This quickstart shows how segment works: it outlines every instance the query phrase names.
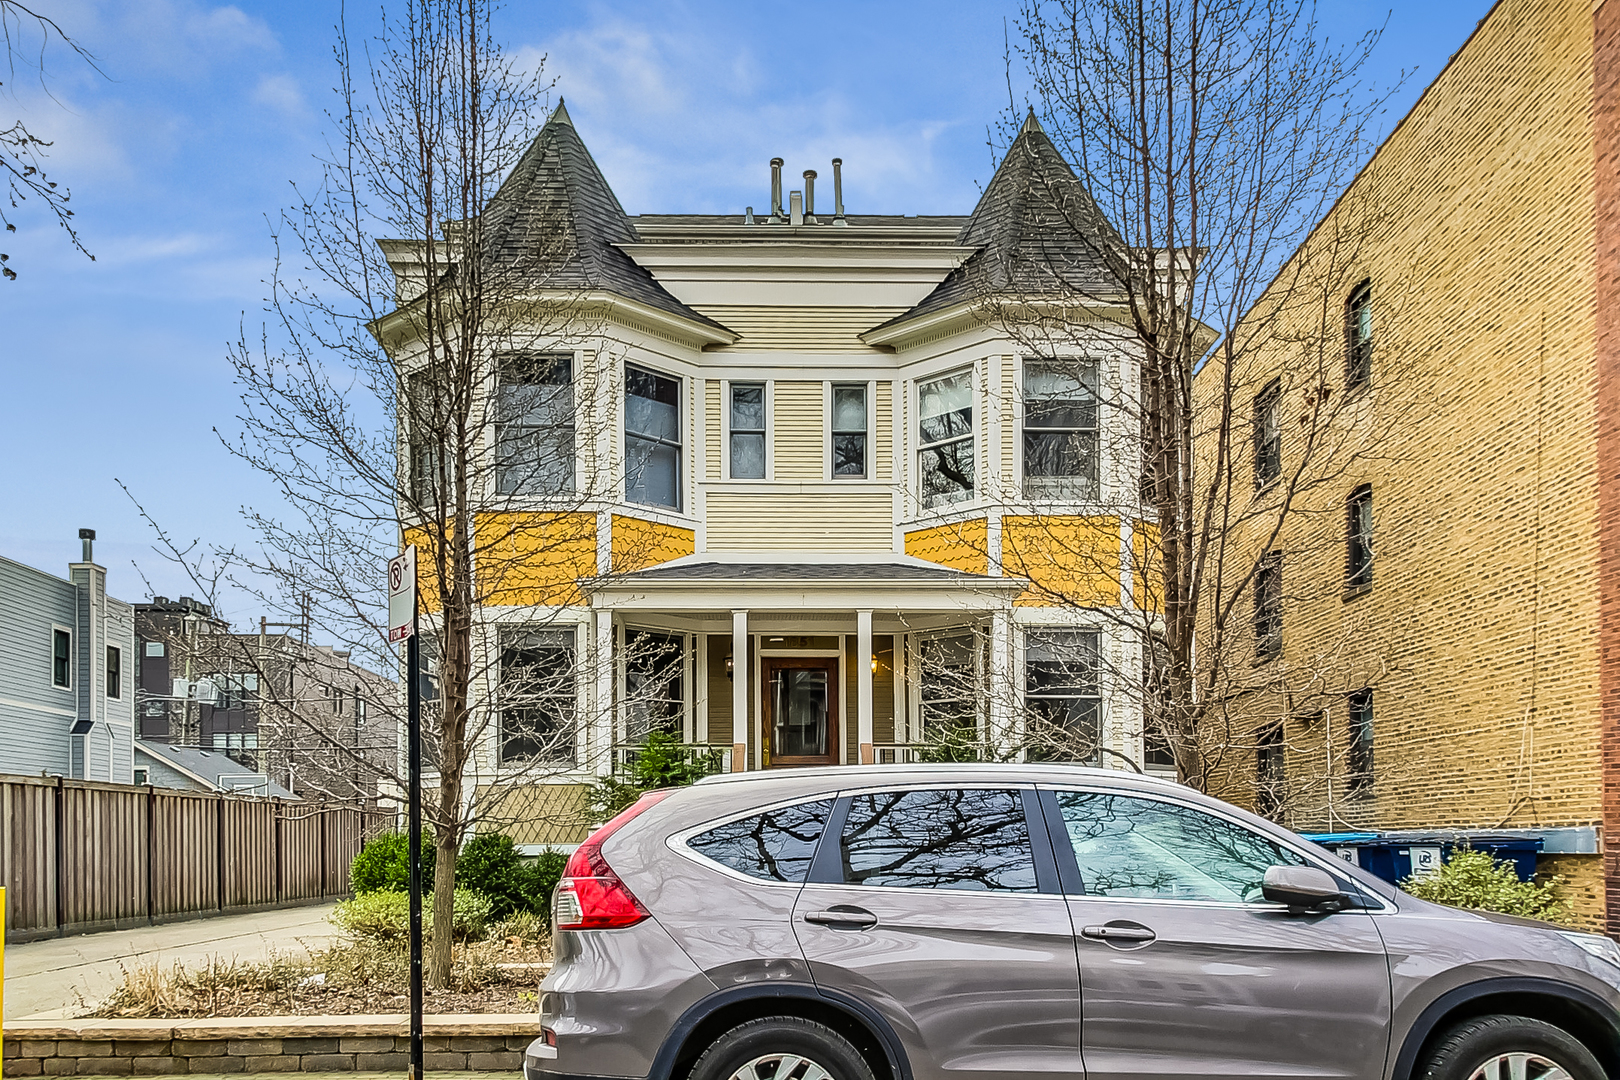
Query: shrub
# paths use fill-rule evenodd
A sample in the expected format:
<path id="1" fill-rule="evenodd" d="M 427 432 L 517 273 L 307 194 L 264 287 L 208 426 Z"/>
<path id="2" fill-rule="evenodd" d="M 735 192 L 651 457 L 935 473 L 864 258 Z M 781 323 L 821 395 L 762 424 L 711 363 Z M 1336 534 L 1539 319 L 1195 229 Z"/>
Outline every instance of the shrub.
<path id="1" fill-rule="evenodd" d="M 546 927 L 550 927 L 552 915 L 551 900 L 566 867 L 567 857 L 560 852 L 549 850 L 543 852 L 528 867 L 530 878 L 530 894 L 534 899 L 535 911 L 542 919 Z"/>
<path id="2" fill-rule="evenodd" d="M 1439 868 L 1421 877 L 1411 875 L 1400 883 L 1401 888 L 1418 898 L 1457 907 L 1490 911 L 1554 922 L 1566 922 L 1570 903 L 1561 895 L 1564 878 L 1556 876 L 1543 883 L 1519 880 L 1512 863 L 1496 860 L 1486 851 L 1463 847 L 1453 849 L 1449 859 Z"/>
<path id="3" fill-rule="evenodd" d="M 721 770 L 721 757 L 718 751 L 696 756 L 676 735 L 655 731 L 646 736 L 631 764 L 619 768 L 616 775 L 602 778 L 592 788 L 590 798 L 591 810 L 600 821 L 610 819 L 632 804 L 646 791 L 686 786 Z"/>
<path id="4" fill-rule="evenodd" d="M 377 890 L 339 903 L 331 916 L 331 921 L 351 937 L 382 942 L 405 942 L 409 934 L 409 898 L 406 892 Z M 492 907 L 490 900 L 478 892 L 457 888 L 453 897 L 453 935 L 459 941 L 474 941 L 483 938 L 490 920 Z M 432 904 L 424 897 L 423 912 L 424 937 L 431 936 L 433 927 Z"/>
<path id="5" fill-rule="evenodd" d="M 405 892 L 409 886 L 409 848 L 408 835 L 404 833 L 387 833 L 374 838 L 365 844 L 351 864 L 351 885 L 356 894 L 384 891 Z M 422 877 L 425 891 L 431 890 L 435 864 L 435 851 L 431 838 L 424 833 L 422 844 Z"/>
<path id="6" fill-rule="evenodd" d="M 485 895 L 491 901 L 493 918 L 501 919 L 516 911 L 531 909 L 531 901 L 527 894 L 527 876 L 523 862 L 510 837 L 499 833 L 475 835 L 461 850 L 456 869 L 456 883 L 458 888 L 472 889 Z"/>

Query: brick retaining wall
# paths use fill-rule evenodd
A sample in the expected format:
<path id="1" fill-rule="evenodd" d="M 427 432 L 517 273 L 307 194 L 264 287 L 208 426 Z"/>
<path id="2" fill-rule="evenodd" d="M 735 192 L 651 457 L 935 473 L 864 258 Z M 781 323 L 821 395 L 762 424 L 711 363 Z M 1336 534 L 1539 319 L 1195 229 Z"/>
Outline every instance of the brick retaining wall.
<path id="1" fill-rule="evenodd" d="M 218 1018 L 190 1020 L 77 1020 L 11 1021 L 4 1024 L 4 1076 L 142 1075 L 405 1070 L 409 1055 L 408 1020 L 403 1014 L 344 1016 Z M 536 1014 L 432 1015 L 425 1018 L 425 1069 L 518 1072 L 524 1048 L 539 1033 Z"/>

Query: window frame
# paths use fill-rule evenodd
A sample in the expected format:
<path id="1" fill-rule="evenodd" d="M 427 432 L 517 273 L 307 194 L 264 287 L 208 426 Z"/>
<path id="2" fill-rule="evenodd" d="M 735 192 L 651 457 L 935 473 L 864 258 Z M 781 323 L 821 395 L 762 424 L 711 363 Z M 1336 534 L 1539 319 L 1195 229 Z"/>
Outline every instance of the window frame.
<path id="1" fill-rule="evenodd" d="M 983 423 L 980 405 L 980 378 L 977 364 L 967 364 L 912 378 L 910 394 L 912 404 L 910 429 L 907 434 L 914 447 L 912 458 L 915 470 L 915 502 L 920 512 L 948 513 L 955 509 L 970 507 L 981 499 L 979 476 L 982 465 L 979 445 Z M 924 441 L 922 431 L 922 400 L 923 386 L 966 375 L 968 383 L 970 420 L 968 433 L 928 442 Z M 923 463 L 925 452 L 964 442 L 968 443 L 972 457 L 972 486 L 958 499 L 930 503 L 924 488 L 925 467 Z"/>
<path id="2" fill-rule="evenodd" d="M 1346 499 L 1346 554 L 1344 587 L 1348 595 L 1358 595 L 1372 587 L 1375 577 L 1375 561 L 1373 507 L 1373 488 L 1371 484 L 1363 484 L 1356 487 Z"/>
<path id="3" fill-rule="evenodd" d="M 1347 392 L 1370 384 L 1376 339 L 1372 323 L 1374 313 L 1372 279 L 1366 278 L 1355 285 L 1347 295 L 1344 305 L 1344 332 L 1345 340 L 1344 367 L 1345 387 Z"/>
<path id="4" fill-rule="evenodd" d="M 51 688 L 70 693 L 74 692 L 76 685 L 75 674 L 76 634 L 72 629 L 61 624 L 51 623 L 50 646 L 47 675 Z M 56 665 L 58 660 L 56 648 L 59 634 L 67 638 L 66 656 L 64 657 L 66 682 L 58 682 L 56 678 Z"/>
<path id="5" fill-rule="evenodd" d="M 1283 604 L 1282 581 L 1284 554 L 1280 549 L 1272 549 L 1262 556 L 1256 568 L 1253 585 L 1253 626 L 1255 663 L 1262 663 L 1281 656 L 1283 644 Z"/>
<path id="6" fill-rule="evenodd" d="M 1014 447 L 1019 498 L 1026 503 L 1075 504 L 1095 503 L 1101 499 L 1104 481 L 1103 416 L 1101 389 L 1105 359 L 1097 356 L 1047 357 L 1030 355 L 1019 358 L 1016 388 L 1016 410 L 1017 432 Z M 1080 433 L 1089 431 L 1092 437 L 1091 452 L 1095 467 L 1094 491 L 1078 496 L 1068 495 L 1035 494 L 1030 491 L 1031 478 L 1028 466 L 1030 433 Z M 1031 367 L 1045 365 L 1054 367 L 1073 366 L 1088 362 L 1093 368 L 1092 406 L 1095 411 L 1091 428 L 1062 426 L 1031 426 L 1029 422 L 1032 400 L 1028 388 L 1028 376 Z M 1042 480 L 1079 480 L 1084 474 L 1077 473 L 1069 476 L 1034 478 Z"/>
<path id="7" fill-rule="evenodd" d="M 1282 471 L 1281 421 L 1280 410 L 1282 395 L 1281 376 L 1269 381 L 1253 399 L 1253 448 L 1251 463 L 1255 490 L 1262 490 L 1280 478 Z"/>
<path id="8" fill-rule="evenodd" d="M 1285 814 L 1287 810 L 1287 743 L 1285 722 L 1277 721 L 1258 731 L 1256 739 L 1256 768 L 1254 813 L 1269 820 L 1276 821 L 1272 814 Z M 1277 790 L 1280 785 L 1281 795 Z"/>
<path id="9" fill-rule="evenodd" d="M 774 379 L 748 380 L 722 379 L 721 384 L 720 422 L 721 440 L 721 481 L 749 483 L 771 482 L 774 478 Z M 758 430 L 763 440 L 763 477 L 735 477 L 732 472 L 732 390 L 734 386 L 760 386 L 762 390 L 762 412 L 763 428 Z M 743 434 L 755 434 L 755 429 L 744 429 Z"/>
<path id="10" fill-rule="evenodd" d="M 1346 781 L 1351 797 L 1366 798 L 1371 796 L 1375 787 L 1376 767 L 1375 731 L 1376 715 L 1376 695 L 1373 687 L 1367 686 L 1351 692 L 1346 696 L 1348 739 L 1346 754 Z"/>
<path id="11" fill-rule="evenodd" d="M 494 454 L 495 492 L 501 498 L 565 498 L 577 492 L 579 455 L 577 415 L 579 386 L 577 356 L 573 352 L 536 350 L 500 353 L 495 356 L 493 365 L 494 383 Z M 551 429 L 545 424 L 515 423 L 503 421 L 502 391 L 508 385 L 553 387 L 553 396 L 566 391 L 570 414 L 567 423 L 567 482 L 556 489 L 543 489 L 535 484 L 539 471 L 532 463 L 527 482 L 517 486 L 510 486 L 506 473 L 509 467 L 502 458 L 508 430 L 514 429 L 520 432 L 543 432 Z M 508 363 L 547 362 L 566 366 L 566 378 L 560 383 L 509 383 L 504 375 Z M 538 407 L 551 406 L 549 399 Z"/>
<path id="12" fill-rule="evenodd" d="M 926 742 L 929 737 L 925 710 L 931 701 L 924 696 L 927 673 L 925 652 L 933 643 L 967 636 L 972 643 L 972 671 L 968 674 L 970 693 L 963 698 L 947 698 L 931 699 L 936 703 L 960 700 L 973 700 L 973 738 L 983 740 L 988 732 L 988 707 L 981 694 L 975 696 L 977 688 L 982 687 L 989 676 L 989 629 L 979 622 L 915 631 L 907 635 L 905 692 L 911 725 L 918 740 Z"/>
<path id="13" fill-rule="evenodd" d="M 626 361 L 623 365 L 624 378 L 620 398 L 620 446 L 623 453 L 624 502 L 678 515 L 685 513 L 688 464 L 686 460 L 687 444 L 684 437 L 687 433 L 686 376 L 669 373 L 647 365 Z M 631 371 L 675 382 L 675 441 L 631 431 L 628 424 L 630 390 L 629 377 Z M 674 505 L 641 501 L 631 496 L 630 471 L 631 460 L 630 443 L 631 438 L 645 440 L 674 450 L 675 473 L 674 480 Z"/>
<path id="14" fill-rule="evenodd" d="M 122 662 L 123 648 L 119 645 L 108 644 L 105 648 L 106 654 L 106 664 L 104 674 L 104 696 L 113 700 L 122 700 L 123 667 Z"/>
<path id="15" fill-rule="evenodd" d="M 1019 628 L 1023 631 L 1020 647 L 1022 692 L 1020 702 L 1027 719 L 1032 712 L 1030 701 L 1096 701 L 1095 751 L 1093 757 L 1072 764 L 1104 766 L 1107 726 L 1107 698 L 1103 684 L 1103 652 L 1107 637 L 1099 627 L 1072 627 L 1052 625 L 1026 625 Z M 1095 667 L 1091 675 L 1094 693 L 1032 693 L 1030 685 L 1031 645 L 1039 638 L 1078 637 L 1084 635 L 1095 639 Z"/>
<path id="16" fill-rule="evenodd" d="M 874 454 L 876 442 L 875 415 L 876 380 L 830 380 L 824 383 L 824 477 L 828 482 L 847 483 L 859 483 L 873 480 L 876 472 Z M 852 430 L 841 430 L 836 425 L 837 390 L 861 387 L 864 395 L 866 425 L 864 431 L 858 433 L 863 436 L 863 471 L 860 475 L 836 473 L 836 436 L 858 434 Z"/>
<path id="17" fill-rule="evenodd" d="M 495 764 L 498 772 L 502 769 L 528 769 L 537 765 L 570 768 L 579 767 L 582 734 L 580 696 L 583 681 L 580 676 L 581 628 L 576 624 L 538 624 L 501 622 L 497 627 L 494 707 L 496 712 L 493 735 Z M 572 688 L 543 698 L 565 703 L 567 725 L 559 726 L 559 731 L 566 730 L 568 738 L 568 751 L 549 758 L 540 754 L 507 756 L 507 709 L 544 709 L 542 696 L 537 694 L 519 695 L 519 700 L 507 701 L 508 690 L 505 683 L 507 643 L 501 639 L 504 633 L 512 633 L 515 647 L 517 639 L 526 634 L 544 634 L 568 635 L 567 643 L 531 645 L 532 648 L 563 649 L 568 652 Z"/>

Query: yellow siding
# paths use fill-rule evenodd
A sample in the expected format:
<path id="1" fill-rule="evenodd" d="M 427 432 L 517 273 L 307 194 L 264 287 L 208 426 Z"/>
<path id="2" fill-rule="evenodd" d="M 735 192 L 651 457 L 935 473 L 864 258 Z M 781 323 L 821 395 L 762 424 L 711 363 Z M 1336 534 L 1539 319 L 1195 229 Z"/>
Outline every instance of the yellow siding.
<path id="1" fill-rule="evenodd" d="M 481 604 L 496 606 L 571 605 L 585 602 L 576 579 L 596 573 L 596 515 L 587 513 L 505 513 L 477 515 L 477 572 Z"/>
<path id="2" fill-rule="evenodd" d="M 988 571 L 987 521 L 981 517 L 956 523 L 909 532 L 905 535 L 905 554 L 937 563 L 959 571 L 982 574 Z"/>
<path id="3" fill-rule="evenodd" d="M 633 572 L 693 553 L 695 549 L 695 536 L 693 530 L 614 514 L 611 523 L 611 566 L 614 573 Z"/>
<path id="4" fill-rule="evenodd" d="M 903 312 L 905 308 L 724 305 L 706 305 L 696 309 L 740 334 L 739 341 L 728 349 L 738 351 L 785 351 L 799 353 L 881 353 L 859 340 L 858 335 Z M 729 350 L 721 347 L 712 351 L 722 353 Z"/>
<path id="5" fill-rule="evenodd" d="M 432 542 L 429 530 L 425 528 L 405 528 L 403 542 L 405 546 L 417 545 L 417 582 L 420 606 L 423 612 L 432 613 L 439 611 L 442 606 L 438 587 L 439 579 L 434 566 L 433 555 L 436 545 Z"/>
<path id="6" fill-rule="evenodd" d="M 786 481 L 819 481 L 825 478 L 824 386 L 822 382 L 793 382 L 777 381 L 773 388 L 774 404 L 774 478 Z"/>
<path id="7" fill-rule="evenodd" d="M 801 492 L 763 493 L 711 490 L 707 498 L 707 548 L 719 551 L 823 550 L 831 552 L 885 552 L 893 549 L 891 492 L 886 489 L 833 493 Z"/>
<path id="8" fill-rule="evenodd" d="M 1002 562 L 1006 575 L 1027 578 L 1033 583 L 1018 599 L 1018 604 L 1033 606 L 1117 606 L 1120 596 L 1120 547 L 1118 518 L 1104 516 L 1046 515 L 1042 516 L 1010 516 L 1003 519 Z"/>
<path id="9" fill-rule="evenodd" d="M 708 480 L 720 480 L 721 474 L 722 433 L 723 427 L 721 384 L 719 380 L 708 380 L 706 384 L 705 431 L 705 446 L 706 476 Z"/>
<path id="10" fill-rule="evenodd" d="M 875 388 L 873 425 L 874 433 L 873 459 L 870 465 L 872 478 L 880 480 L 891 480 L 894 431 L 893 402 L 893 387 L 890 381 L 878 381 Z"/>

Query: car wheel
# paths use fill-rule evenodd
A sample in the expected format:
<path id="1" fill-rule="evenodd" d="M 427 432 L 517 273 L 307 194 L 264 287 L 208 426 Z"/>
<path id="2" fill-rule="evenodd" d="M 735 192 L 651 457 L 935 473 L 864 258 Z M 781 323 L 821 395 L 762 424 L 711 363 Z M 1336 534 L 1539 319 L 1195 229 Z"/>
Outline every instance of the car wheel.
<path id="1" fill-rule="evenodd" d="M 859 1051 L 844 1037 L 824 1025 L 798 1017 L 769 1017 L 747 1022 L 723 1034 L 705 1050 L 693 1066 L 688 1080 L 876 1080 L 871 1068 Z"/>
<path id="2" fill-rule="evenodd" d="M 1550 1024 L 1525 1017 L 1498 1015 L 1472 1019 L 1449 1030 L 1437 1041 L 1424 1067 L 1417 1074 L 1425 1080 L 1605 1080 L 1605 1072 L 1590 1051 L 1570 1034 Z"/>

